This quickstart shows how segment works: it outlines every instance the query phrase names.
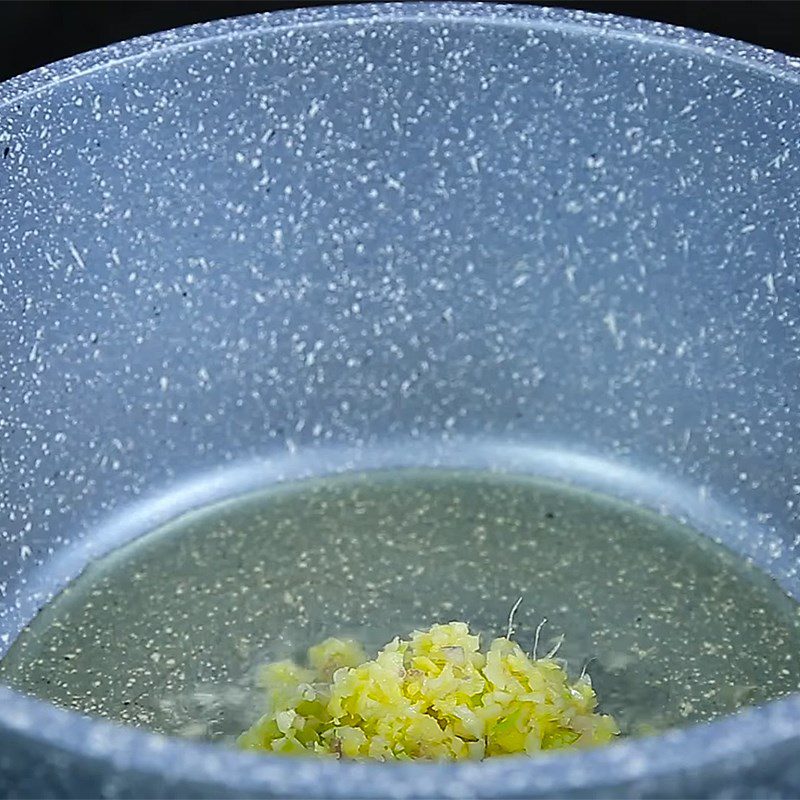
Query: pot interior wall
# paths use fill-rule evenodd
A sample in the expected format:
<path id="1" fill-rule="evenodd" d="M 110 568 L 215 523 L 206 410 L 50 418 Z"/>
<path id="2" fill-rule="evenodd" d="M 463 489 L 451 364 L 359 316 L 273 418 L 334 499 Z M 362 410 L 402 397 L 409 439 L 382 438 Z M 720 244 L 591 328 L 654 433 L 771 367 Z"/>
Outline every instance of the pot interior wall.
<path id="1" fill-rule="evenodd" d="M 799 172 L 790 147 L 800 137 L 800 90 L 750 66 L 633 37 L 591 37 L 579 28 L 410 17 L 402 22 L 279 26 L 136 57 L 35 91 L 4 107 L 0 127 L 0 375 L 0 511 L 0 654 L 45 600 L 92 557 L 192 506 L 276 480 L 348 468 L 440 463 L 500 468 L 563 477 L 685 517 L 764 567 L 788 591 L 798 595 L 798 338 Z"/>

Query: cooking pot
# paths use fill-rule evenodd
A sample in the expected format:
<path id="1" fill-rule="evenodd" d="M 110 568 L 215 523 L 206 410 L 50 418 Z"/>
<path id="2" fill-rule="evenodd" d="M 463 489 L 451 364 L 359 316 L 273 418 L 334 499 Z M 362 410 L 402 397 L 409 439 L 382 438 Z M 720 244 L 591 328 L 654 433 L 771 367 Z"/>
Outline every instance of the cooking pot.
<path id="1" fill-rule="evenodd" d="M 800 64 L 787 57 L 716 37 L 648 22 L 546 8 L 450 4 L 340 6 L 219 21 L 138 39 L 60 62 L 0 85 L 0 656 L 46 601 L 100 554 L 190 509 L 268 482 L 347 469 L 460 463 L 544 475 L 607 492 L 683 519 L 752 561 L 799 598 L 800 508 L 800 282 Z M 389 765 L 274 758 L 165 737 L 80 716 L 0 687 L 0 794 L 7 796 L 201 797 L 668 796 L 795 796 L 800 790 L 800 695 L 710 722 L 590 751 L 462 764 Z"/>

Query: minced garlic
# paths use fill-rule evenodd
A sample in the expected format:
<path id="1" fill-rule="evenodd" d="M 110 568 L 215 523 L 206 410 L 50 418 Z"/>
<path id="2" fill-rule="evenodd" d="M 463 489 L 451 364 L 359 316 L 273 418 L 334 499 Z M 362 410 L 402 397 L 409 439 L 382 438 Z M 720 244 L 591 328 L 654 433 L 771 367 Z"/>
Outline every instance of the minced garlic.
<path id="1" fill-rule="evenodd" d="M 543 750 L 608 743 L 619 731 L 613 717 L 595 713 L 597 701 L 588 674 L 571 683 L 563 667 L 551 657 L 531 658 L 510 638 L 495 638 L 485 654 L 480 651 L 478 635 L 471 635 L 465 622 L 451 622 L 413 633 L 407 641 L 396 638 L 370 660 L 356 642 L 331 638 L 308 650 L 308 668 L 286 660 L 265 666 L 263 676 L 270 710 L 239 738 L 239 744 L 246 749 L 287 754 L 326 754 L 340 757 L 388 760 L 433 759 L 480 759 L 497 755 L 534 754 Z"/>

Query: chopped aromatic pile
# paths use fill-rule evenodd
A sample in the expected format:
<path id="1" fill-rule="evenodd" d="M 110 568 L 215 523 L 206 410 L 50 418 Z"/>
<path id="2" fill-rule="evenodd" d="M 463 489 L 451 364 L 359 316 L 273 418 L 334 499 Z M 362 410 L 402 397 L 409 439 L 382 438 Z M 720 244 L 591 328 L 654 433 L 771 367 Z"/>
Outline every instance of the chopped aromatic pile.
<path id="1" fill-rule="evenodd" d="M 388 760 L 433 759 L 481 759 L 496 755 L 533 754 L 543 750 L 606 744 L 619 732 L 613 717 L 595 713 L 597 702 L 588 674 L 571 683 L 563 667 L 551 657 L 531 658 L 509 637 L 493 639 L 487 652 L 481 652 L 479 638 L 462 622 L 450 622 L 412 633 L 408 640 L 394 639 L 371 660 L 354 641 L 331 638 L 309 649 L 307 668 L 286 660 L 268 665 L 262 674 L 270 710 L 238 739 L 245 749 L 287 754 L 328 754 L 340 757 Z"/>

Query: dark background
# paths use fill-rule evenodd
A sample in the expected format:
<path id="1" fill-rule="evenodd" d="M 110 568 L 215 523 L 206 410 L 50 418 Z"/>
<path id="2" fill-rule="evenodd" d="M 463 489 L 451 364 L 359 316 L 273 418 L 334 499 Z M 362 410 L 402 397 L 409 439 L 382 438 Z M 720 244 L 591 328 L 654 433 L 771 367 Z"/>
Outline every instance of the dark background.
<path id="1" fill-rule="evenodd" d="M 0 0 L 0 80 L 71 55 L 135 36 L 197 22 L 273 9 L 324 4 L 315 2 L 222 2 L 218 0 L 161 0 L 157 2 L 130 2 L 126 0 L 107 0 L 75 2 L 68 0 Z M 800 4 L 797 0 L 734 2 L 699 0 L 683 2 L 653 2 L 544 2 L 539 4 L 562 6 L 652 19 L 694 28 L 746 41 L 795 55 L 800 55 Z"/>

